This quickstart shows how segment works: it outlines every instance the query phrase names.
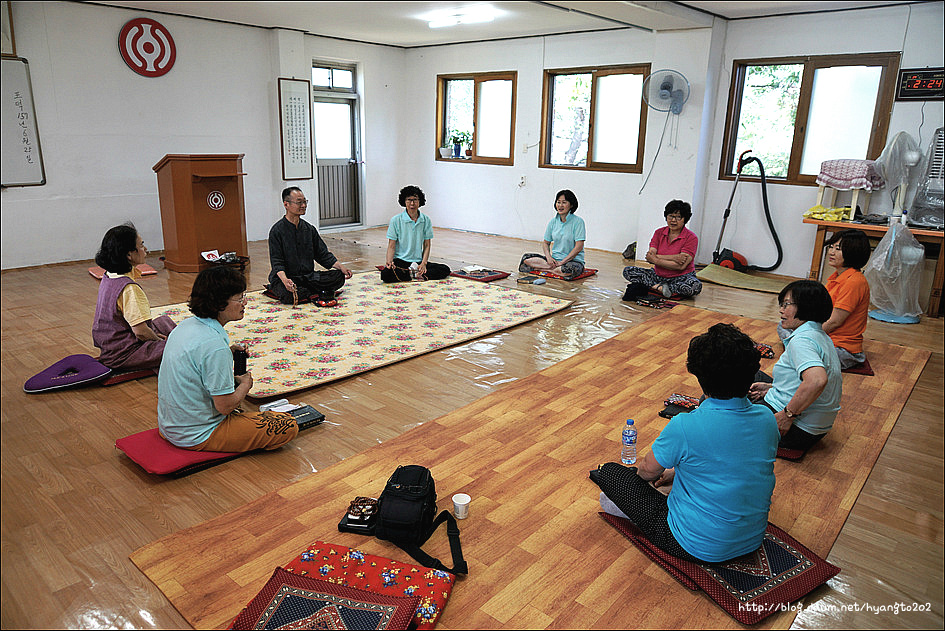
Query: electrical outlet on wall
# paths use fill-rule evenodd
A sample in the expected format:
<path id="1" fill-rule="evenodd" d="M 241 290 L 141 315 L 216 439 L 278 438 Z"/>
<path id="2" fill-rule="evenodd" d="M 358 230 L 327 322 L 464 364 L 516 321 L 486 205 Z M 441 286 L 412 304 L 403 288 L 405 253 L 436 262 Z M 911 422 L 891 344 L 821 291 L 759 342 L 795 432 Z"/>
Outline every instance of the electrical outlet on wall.
<path id="1" fill-rule="evenodd" d="M 526 176 L 522 175 L 518 184 L 519 187 L 524 187 L 526 184 Z"/>

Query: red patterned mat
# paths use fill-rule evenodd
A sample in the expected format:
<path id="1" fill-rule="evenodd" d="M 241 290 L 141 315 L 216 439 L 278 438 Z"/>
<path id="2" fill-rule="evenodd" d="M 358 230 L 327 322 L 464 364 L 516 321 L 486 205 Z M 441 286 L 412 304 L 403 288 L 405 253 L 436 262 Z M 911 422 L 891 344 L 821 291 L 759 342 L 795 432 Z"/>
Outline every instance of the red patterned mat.
<path id="1" fill-rule="evenodd" d="M 316 540 L 301 554 L 284 567 L 286 571 L 301 576 L 310 576 L 339 585 L 367 591 L 382 595 L 414 597 L 418 598 L 412 627 L 422 631 L 434 628 L 451 594 L 455 579 L 450 573 L 425 567 L 414 563 L 405 563 L 383 557 L 365 553 L 357 549 Z"/>
<path id="2" fill-rule="evenodd" d="M 547 271 L 541 271 L 534 270 L 528 273 L 530 274 L 550 278 L 573 281 L 585 278 L 596 274 L 599 269 L 591 268 L 585 268 L 583 272 L 575 277 L 569 278 Z"/>
<path id="3" fill-rule="evenodd" d="M 874 376 L 875 374 L 870 365 L 868 358 L 865 358 L 863 363 L 859 365 L 845 369 L 841 370 L 841 372 L 851 374 L 859 374 L 869 376 Z"/>
<path id="4" fill-rule="evenodd" d="M 769 523 L 762 546 L 755 552 L 724 563 L 696 564 L 670 555 L 651 544 L 629 520 L 601 512 L 601 516 L 645 554 L 689 590 L 702 590 L 733 618 L 744 624 L 755 624 L 772 614 L 786 609 L 789 604 L 803 597 L 840 572 L 840 568 L 825 561 L 777 527 Z"/>
<path id="5" fill-rule="evenodd" d="M 465 273 L 461 271 L 457 271 L 451 272 L 451 276 L 483 282 L 489 282 L 502 279 L 511 276 L 509 272 L 497 270 L 484 270 Z"/>

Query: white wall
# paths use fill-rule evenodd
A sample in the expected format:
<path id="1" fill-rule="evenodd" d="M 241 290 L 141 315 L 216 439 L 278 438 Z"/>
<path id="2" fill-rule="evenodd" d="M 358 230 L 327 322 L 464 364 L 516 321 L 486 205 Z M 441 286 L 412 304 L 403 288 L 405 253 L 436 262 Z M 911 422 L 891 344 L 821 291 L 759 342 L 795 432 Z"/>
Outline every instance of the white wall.
<path id="1" fill-rule="evenodd" d="M 3 189 L 2 196 L 2 268 L 92 258 L 107 228 L 131 219 L 151 249 L 163 248 L 156 178 L 152 168 L 165 154 L 214 153 L 244 153 L 247 232 L 258 239 L 265 225 L 260 210 L 274 203 L 267 191 L 270 160 L 269 92 L 254 87 L 263 84 L 269 73 L 267 33 L 263 30 L 216 23 L 209 38 L 206 22 L 170 16 L 157 16 L 173 35 L 178 50 L 175 67 L 161 78 L 145 78 L 129 70 L 119 55 L 116 42 L 123 23 L 141 13 L 73 3 L 16 3 L 14 19 L 18 54 L 29 61 L 47 182 L 45 186 Z"/>
<path id="2" fill-rule="evenodd" d="M 943 2 L 898 7 L 836 13 L 732 21 L 727 24 L 724 54 L 719 75 L 720 88 L 715 102 L 717 113 L 709 157 L 708 180 L 704 202 L 705 220 L 701 234 L 698 262 L 709 262 L 721 228 L 723 214 L 734 183 L 718 179 L 725 111 L 733 59 L 783 56 L 902 51 L 902 67 L 943 66 Z M 774 273 L 806 278 L 810 267 L 815 227 L 801 223 L 802 214 L 816 203 L 817 188 L 813 186 L 790 186 L 768 183 L 769 204 L 776 229 L 784 249 L 784 261 Z M 776 253 L 765 219 L 759 184 L 741 182 L 738 186 L 721 246 L 745 254 L 750 264 L 766 266 L 775 263 Z M 894 103 L 889 130 L 889 138 L 902 130 L 916 137 L 923 110 L 925 118 L 920 146 L 925 151 L 932 132 L 943 124 L 943 104 L 930 102 L 923 105 L 918 103 Z M 884 190 L 872 194 L 870 210 L 880 212 L 891 207 L 891 202 Z"/>
<path id="3" fill-rule="evenodd" d="M 654 229 L 663 223 L 662 212 L 666 202 L 673 198 L 692 199 L 708 57 L 710 28 L 659 35 L 631 29 L 597 34 L 567 35 L 407 50 L 405 98 L 410 103 L 405 112 L 406 180 L 423 188 L 428 199 L 424 210 L 438 226 L 540 240 L 553 211 L 554 193 L 567 187 L 574 191 L 580 203 L 579 212 L 587 224 L 587 247 L 621 251 L 641 234 L 645 245 Z M 651 62 L 653 70 L 668 68 L 680 70 L 692 83 L 691 97 L 679 118 L 678 147 L 670 147 L 668 131 L 653 174 L 641 196 L 639 191 L 651 164 L 665 120 L 663 112 L 648 111 L 644 175 L 537 168 L 543 69 Z M 441 74 L 517 70 L 517 90 L 514 167 L 435 161 L 431 157 L 437 142 L 435 129 L 436 75 Z M 526 177 L 526 186 L 519 187 L 520 177 Z"/>
<path id="4" fill-rule="evenodd" d="M 44 186 L 2 189 L 0 221 L 0 267 L 7 268 L 92 258 L 106 229 L 131 219 L 151 249 L 164 248 L 156 178 L 152 168 L 165 154 L 243 153 L 246 232 L 249 240 L 266 239 L 271 224 L 284 213 L 279 195 L 282 188 L 278 114 L 277 77 L 311 78 L 312 57 L 357 60 L 370 76 L 362 82 L 367 142 L 368 224 L 386 222 L 386 216 L 371 220 L 370 211 L 389 201 L 389 191 L 402 178 L 390 172 L 400 145 L 398 135 L 399 90 L 392 88 L 402 84 L 403 51 L 395 48 L 353 44 L 281 30 L 269 30 L 166 15 L 151 15 L 171 31 L 178 51 L 174 68 L 161 78 L 145 78 L 128 69 L 117 51 L 118 34 L 125 21 L 149 13 L 73 2 L 19 2 L 13 7 L 18 54 L 29 61 L 47 182 Z M 314 180 L 301 183 L 310 198 L 317 199 Z"/>
<path id="5" fill-rule="evenodd" d="M 408 182 L 424 187 L 434 225 L 539 240 L 552 211 L 553 193 L 564 187 L 576 191 L 588 229 L 588 247 L 620 251 L 633 240 L 643 248 L 655 228 L 663 224 L 662 208 L 671 197 L 692 200 L 695 215 L 689 226 L 701 236 L 699 262 L 709 262 L 733 183 L 716 179 L 732 59 L 749 57 L 903 50 L 903 67 L 943 66 L 943 3 L 933 3 L 839 13 L 734 21 L 703 29 L 658 34 L 627 30 L 404 50 L 167 15 L 154 16 L 172 31 L 179 51 L 175 68 L 159 79 L 146 79 L 126 68 L 117 51 L 117 34 L 127 19 L 148 13 L 81 3 L 25 2 L 14 5 L 18 53 L 29 60 L 48 183 L 41 187 L 3 189 L 0 220 L 0 267 L 5 268 L 91 258 L 106 228 L 131 219 L 154 250 L 163 246 L 154 164 L 166 153 L 244 153 L 247 234 L 250 240 L 263 239 L 282 212 L 276 83 L 279 76 L 308 78 L 312 59 L 352 62 L 358 65 L 364 148 L 365 226 L 382 225 L 397 211 L 396 192 Z M 543 69 L 648 62 L 654 70 L 674 67 L 689 78 L 693 92 L 680 117 L 677 149 L 665 139 L 653 173 L 642 195 L 638 193 L 655 155 L 665 115 L 649 110 L 643 175 L 539 169 L 536 145 L 539 139 L 542 73 Z M 518 85 L 514 167 L 434 161 L 436 74 L 516 69 Z M 778 273 L 804 277 L 809 266 L 814 229 L 800 223 L 800 215 L 814 203 L 816 187 L 768 185 L 772 210 L 786 253 Z M 741 183 L 722 245 L 746 254 L 752 264 L 767 265 L 775 259 L 762 210 L 759 185 Z M 944 123 L 941 102 L 894 104 L 889 135 L 904 130 L 916 135 L 924 114 L 920 146 L 924 152 L 932 131 Z M 315 181 L 301 183 L 308 196 L 316 200 Z M 884 194 L 877 193 L 872 204 L 883 204 Z"/>

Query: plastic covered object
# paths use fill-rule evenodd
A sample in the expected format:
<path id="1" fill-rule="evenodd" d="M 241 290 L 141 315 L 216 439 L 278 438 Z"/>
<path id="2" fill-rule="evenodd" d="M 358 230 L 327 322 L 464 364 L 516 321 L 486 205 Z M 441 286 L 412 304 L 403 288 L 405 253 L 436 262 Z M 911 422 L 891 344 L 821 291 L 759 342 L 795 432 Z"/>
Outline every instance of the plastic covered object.
<path id="1" fill-rule="evenodd" d="M 910 174 L 913 167 L 918 163 L 922 156 L 917 143 L 909 133 L 900 131 L 887 144 L 875 163 L 887 182 L 887 190 L 894 205 L 893 214 L 898 215 L 902 214 L 904 200 L 908 199 L 906 189 L 910 188 L 910 183 L 914 178 L 914 174 Z"/>
<path id="2" fill-rule="evenodd" d="M 936 130 L 927 152 L 921 165 L 923 174 L 920 178 L 909 214 L 909 224 L 934 229 L 941 229 L 945 223 L 945 128 L 940 127 Z"/>
<path id="3" fill-rule="evenodd" d="M 882 321 L 898 323 L 917 323 L 922 312 L 918 299 L 925 251 L 923 246 L 918 242 L 908 228 L 900 223 L 894 223 L 878 244 L 866 265 L 862 270 L 870 285 L 871 302 L 877 309 L 869 313 L 870 317 Z"/>

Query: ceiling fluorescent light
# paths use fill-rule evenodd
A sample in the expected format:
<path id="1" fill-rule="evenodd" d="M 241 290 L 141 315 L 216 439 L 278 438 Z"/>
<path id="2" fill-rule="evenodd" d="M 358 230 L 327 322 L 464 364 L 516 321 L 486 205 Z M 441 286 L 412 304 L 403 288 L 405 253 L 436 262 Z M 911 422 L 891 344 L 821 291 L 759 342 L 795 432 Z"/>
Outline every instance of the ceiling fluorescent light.
<path id="1" fill-rule="evenodd" d="M 460 16 L 456 15 L 437 18 L 428 22 L 429 28 L 438 28 L 454 26 L 460 23 Z"/>
<path id="2" fill-rule="evenodd" d="M 460 24 L 469 24 L 482 23 L 494 21 L 495 17 L 501 12 L 489 5 L 477 5 L 461 9 L 435 12 L 424 17 L 428 22 L 429 28 L 439 28 L 453 26 Z"/>

